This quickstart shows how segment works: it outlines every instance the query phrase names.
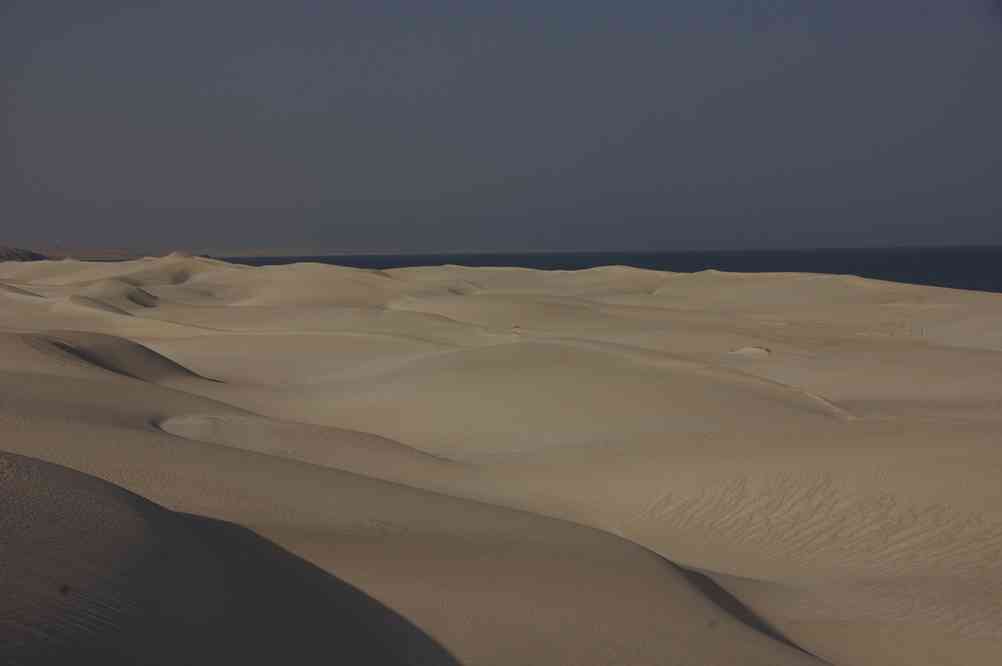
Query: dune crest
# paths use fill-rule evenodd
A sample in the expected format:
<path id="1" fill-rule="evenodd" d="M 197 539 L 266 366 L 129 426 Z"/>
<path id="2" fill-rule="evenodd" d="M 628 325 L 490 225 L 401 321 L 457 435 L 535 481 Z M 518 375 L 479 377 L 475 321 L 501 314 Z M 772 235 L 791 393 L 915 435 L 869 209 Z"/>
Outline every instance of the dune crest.
<path id="1" fill-rule="evenodd" d="M 12 285 L 8 285 L 0 283 L 0 293 L 9 296 L 16 296 L 32 298 L 42 298 L 39 294 L 23 289 L 17 287 Z"/>
<path id="2" fill-rule="evenodd" d="M 753 358 L 764 358 L 769 356 L 773 353 L 769 348 L 757 346 L 746 346 L 731 351 L 730 353 L 735 355 Z"/>
<path id="3" fill-rule="evenodd" d="M 64 354 L 86 365 L 120 375 L 154 383 L 159 383 L 171 380 L 199 380 L 204 378 L 181 365 L 144 346 L 123 338 L 102 334 L 82 332 L 51 332 L 45 334 L 30 336 L 29 343 L 38 348 Z"/>

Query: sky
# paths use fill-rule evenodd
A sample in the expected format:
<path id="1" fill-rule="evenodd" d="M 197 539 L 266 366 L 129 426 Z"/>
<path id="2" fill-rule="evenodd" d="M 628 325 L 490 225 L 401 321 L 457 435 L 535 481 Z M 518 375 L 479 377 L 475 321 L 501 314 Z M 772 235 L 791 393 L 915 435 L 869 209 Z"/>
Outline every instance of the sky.
<path id="1" fill-rule="evenodd" d="M 1002 0 L 632 0 L 506 0 L 213 0 L 123 3 L 100 0 L 6 0 L 0 4 L 0 79 L 5 101 L 0 139 L 0 244 L 53 247 L 284 249 L 404 251 L 653 250 L 1002 243 Z"/>

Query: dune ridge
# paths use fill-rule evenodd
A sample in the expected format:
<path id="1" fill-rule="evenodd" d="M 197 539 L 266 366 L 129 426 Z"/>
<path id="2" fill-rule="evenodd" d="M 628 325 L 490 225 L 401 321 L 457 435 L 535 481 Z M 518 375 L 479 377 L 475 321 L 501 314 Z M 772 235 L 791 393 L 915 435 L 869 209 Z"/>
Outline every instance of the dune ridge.
<path id="1" fill-rule="evenodd" d="M 997 437 L 1002 414 L 1002 296 L 992 294 L 811 274 L 666 273 L 615 266 L 569 272 L 448 266 L 377 271 L 312 264 L 251 268 L 200 257 L 175 255 L 116 263 L 49 261 L 0 264 L 0 443 L 5 501 L 16 508 L 0 532 L 16 544 L 19 569 L 0 579 L 21 605 L 0 601 L 0 633 L 16 638 L 18 664 L 34 649 L 86 643 L 118 663 L 185 661 L 191 654 L 112 653 L 103 626 L 125 627 L 148 639 L 218 627 L 205 641 L 218 651 L 235 631 L 258 626 L 261 640 L 240 645 L 242 659 L 263 664 L 285 638 L 313 646 L 342 633 L 370 663 L 785 664 L 988 666 L 1002 653 L 1002 460 Z M 268 581 L 287 606 L 304 597 L 302 612 L 288 617 L 219 582 L 220 567 Z M 94 535 L 93 551 L 68 570 L 61 554 Z M 51 516 L 52 534 L 24 530 L 37 515 Z M 78 608 L 59 589 L 95 590 Z M 339 610 L 336 626 L 318 624 L 328 605 Z M 386 617 L 397 634 L 381 642 L 378 626 Z M 181 617 L 190 604 L 209 613 L 197 621 Z M 180 559 L 169 567 L 156 558 L 166 547 Z M 169 602 L 160 616 L 148 604 L 162 594 Z M 229 559 L 243 548 L 254 555 L 242 564 Z M 266 641 L 266 623 L 282 628 Z"/>

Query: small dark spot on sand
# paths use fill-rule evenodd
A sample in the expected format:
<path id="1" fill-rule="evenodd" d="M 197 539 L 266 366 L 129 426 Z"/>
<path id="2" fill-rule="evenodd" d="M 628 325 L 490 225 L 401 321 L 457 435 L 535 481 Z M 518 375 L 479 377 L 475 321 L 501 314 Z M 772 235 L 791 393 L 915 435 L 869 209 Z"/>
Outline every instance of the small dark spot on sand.
<path id="1" fill-rule="evenodd" d="M 72 591 L 72 589 L 68 584 L 64 584 L 59 587 L 59 591 L 60 595 L 65 596 L 69 595 Z"/>
<path id="2" fill-rule="evenodd" d="M 720 622 L 716 619 L 710 619 L 707 624 L 708 628 L 712 630 L 716 628 Z"/>

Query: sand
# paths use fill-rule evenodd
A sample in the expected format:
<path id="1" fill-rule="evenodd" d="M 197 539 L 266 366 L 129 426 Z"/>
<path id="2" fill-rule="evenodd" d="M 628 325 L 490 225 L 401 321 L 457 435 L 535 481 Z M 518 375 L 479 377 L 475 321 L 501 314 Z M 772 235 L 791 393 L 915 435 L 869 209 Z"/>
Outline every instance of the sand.
<path id="1" fill-rule="evenodd" d="M 573 272 L 450 266 L 373 271 L 313 264 L 251 268 L 198 257 L 176 255 L 111 264 L 69 260 L 0 263 L 0 658 L 1 663 L 35 664 L 89 655 L 106 663 L 323 663 L 640 665 L 817 664 L 873 666 L 997 664 L 1002 647 L 1002 295 L 808 274 L 667 273 L 614 266 Z"/>

